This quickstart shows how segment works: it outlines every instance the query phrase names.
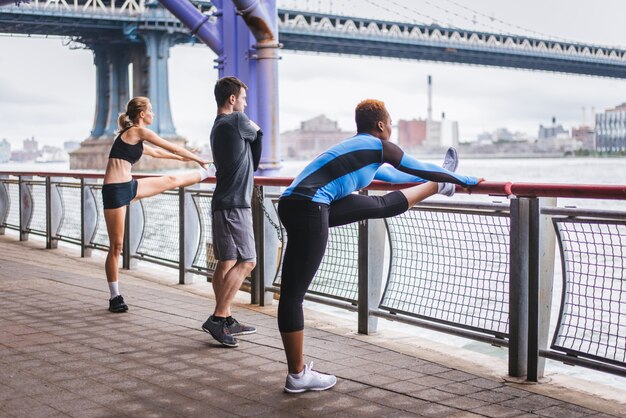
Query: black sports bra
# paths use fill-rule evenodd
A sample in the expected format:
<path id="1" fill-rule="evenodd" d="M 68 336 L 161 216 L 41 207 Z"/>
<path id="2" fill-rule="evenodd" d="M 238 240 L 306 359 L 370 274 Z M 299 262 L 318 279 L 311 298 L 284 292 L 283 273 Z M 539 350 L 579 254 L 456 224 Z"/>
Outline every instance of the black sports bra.
<path id="1" fill-rule="evenodd" d="M 109 158 L 116 158 L 124 160 L 129 162 L 132 164 L 136 163 L 141 157 L 143 153 L 143 140 L 133 145 L 128 144 L 122 140 L 121 135 L 125 132 L 131 128 L 126 128 L 118 134 L 112 146 L 110 151 Z"/>

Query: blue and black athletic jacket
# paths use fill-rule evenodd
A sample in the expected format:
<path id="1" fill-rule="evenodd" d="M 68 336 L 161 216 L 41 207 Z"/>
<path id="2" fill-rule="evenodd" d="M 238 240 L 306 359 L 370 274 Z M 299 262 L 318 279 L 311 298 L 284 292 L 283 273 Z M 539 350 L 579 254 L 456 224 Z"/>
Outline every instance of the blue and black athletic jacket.
<path id="1" fill-rule="evenodd" d="M 454 183 L 465 187 L 478 184 L 477 178 L 454 173 L 434 164 L 422 162 L 404 153 L 401 148 L 389 141 L 379 139 L 369 134 L 361 133 L 332 147 L 317 157 L 300 173 L 280 197 L 307 200 L 319 203 L 329 204 L 369 185 L 373 179 L 394 183 L 423 182 L 429 181 Z"/>

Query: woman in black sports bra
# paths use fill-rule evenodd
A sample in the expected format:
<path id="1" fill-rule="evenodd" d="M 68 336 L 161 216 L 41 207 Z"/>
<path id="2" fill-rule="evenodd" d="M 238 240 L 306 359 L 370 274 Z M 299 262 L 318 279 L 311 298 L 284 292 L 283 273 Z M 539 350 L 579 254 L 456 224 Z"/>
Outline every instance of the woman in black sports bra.
<path id="1" fill-rule="evenodd" d="M 110 152 L 103 183 L 102 194 L 105 220 L 110 243 L 109 250 L 105 264 L 105 269 L 111 295 L 109 306 L 110 312 L 125 312 L 128 308 L 118 290 L 118 259 L 122 251 L 124 231 L 124 223 L 127 207 L 132 202 L 161 193 L 166 190 L 190 185 L 208 178 L 208 163 L 189 151 L 165 140 L 146 127 L 153 122 L 154 117 L 149 99 L 145 97 L 135 97 L 126 104 L 126 111 L 118 117 L 119 133 L 114 142 Z M 202 168 L 200 170 L 177 175 L 170 175 L 134 180 L 131 175 L 131 166 L 141 158 L 142 153 L 153 157 L 197 162 Z M 144 142 L 151 144 L 144 147 Z"/>

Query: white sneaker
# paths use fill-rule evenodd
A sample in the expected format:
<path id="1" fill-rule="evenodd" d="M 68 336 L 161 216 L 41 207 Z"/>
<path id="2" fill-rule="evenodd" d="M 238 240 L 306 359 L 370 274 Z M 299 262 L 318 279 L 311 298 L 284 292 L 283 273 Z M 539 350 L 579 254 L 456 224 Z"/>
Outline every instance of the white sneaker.
<path id="1" fill-rule="evenodd" d="M 450 147 L 447 151 L 445 155 L 443 165 L 442 163 L 442 168 L 443 168 L 449 171 L 454 172 L 456 171 L 458 164 L 458 155 L 457 151 L 454 147 Z"/>
<path id="2" fill-rule="evenodd" d="M 439 194 L 444 195 L 449 197 L 453 196 L 456 190 L 455 188 L 455 184 L 451 183 L 438 183 L 438 189 L 437 194 Z"/>
<path id="3" fill-rule="evenodd" d="M 337 380 L 334 375 L 320 373 L 313 370 L 313 361 L 309 365 L 305 365 L 300 377 L 290 373 L 287 376 L 285 384 L 284 391 L 288 393 L 301 393 L 307 391 L 323 391 L 331 388 L 336 384 Z"/>

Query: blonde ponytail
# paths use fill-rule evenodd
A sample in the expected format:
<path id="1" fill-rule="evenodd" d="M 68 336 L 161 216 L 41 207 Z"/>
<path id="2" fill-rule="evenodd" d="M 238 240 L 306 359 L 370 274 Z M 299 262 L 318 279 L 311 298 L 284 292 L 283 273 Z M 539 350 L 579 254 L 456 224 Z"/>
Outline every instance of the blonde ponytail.
<path id="1" fill-rule="evenodd" d="M 132 126 L 133 122 L 129 118 L 127 113 L 120 113 L 118 117 L 117 123 L 119 128 L 118 133 Z"/>
<path id="2" fill-rule="evenodd" d="M 136 123 L 140 113 L 148 111 L 148 106 L 150 102 L 147 97 L 138 96 L 130 100 L 127 104 L 125 113 L 121 113 L 118 117 L 118 122 L 119 132 L 131 127 Z"/>

